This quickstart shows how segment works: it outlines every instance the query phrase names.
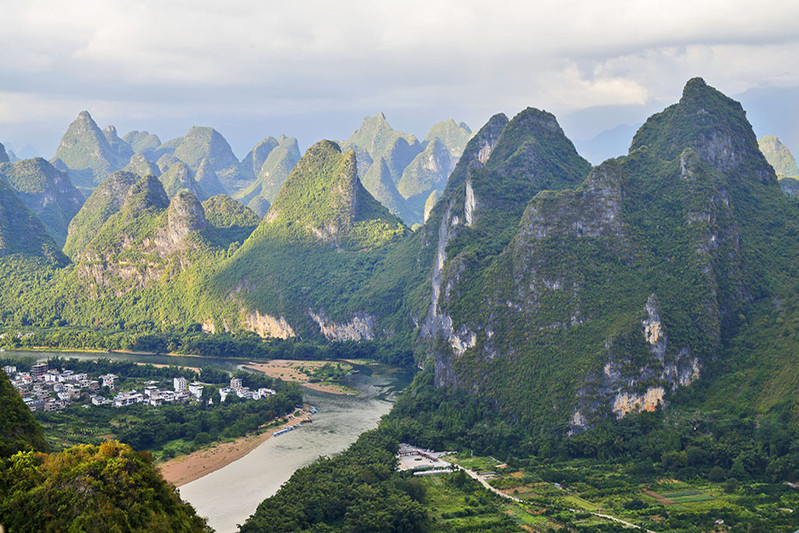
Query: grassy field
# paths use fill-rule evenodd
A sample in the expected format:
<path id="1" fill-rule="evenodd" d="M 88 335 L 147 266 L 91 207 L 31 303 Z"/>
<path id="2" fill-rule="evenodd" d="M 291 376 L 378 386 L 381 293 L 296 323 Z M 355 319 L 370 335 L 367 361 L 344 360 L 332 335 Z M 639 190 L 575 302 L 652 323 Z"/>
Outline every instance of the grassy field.
<path id="1" fill-rule="evenodd" d="M 458 454 L 447 459 L 467 469 L 497 474 L 489 483 L 502 492 L 524 501 L 517 503 L 487 492 L 471 481 L 476 488 L 468 489 L 452 480 L 456 475 L 426 477 L 423 482 L 426 488 L 428 510 L 451 531 L 510 531 L 519 530 L 543 533 L 554 531 L 603 532 L 625 530 L 625 526 L 596 515 L 605 514 L 656 532 L 748 531 L 793 532 L 799 525 L 799 491 L 785 484 L 711 482 L 700 480 L 653 479 L 637 475 L 633 466 L 573 461 L 561 464 L 530 465 L 523 467 L 504 466 L 493 458 Z"/>

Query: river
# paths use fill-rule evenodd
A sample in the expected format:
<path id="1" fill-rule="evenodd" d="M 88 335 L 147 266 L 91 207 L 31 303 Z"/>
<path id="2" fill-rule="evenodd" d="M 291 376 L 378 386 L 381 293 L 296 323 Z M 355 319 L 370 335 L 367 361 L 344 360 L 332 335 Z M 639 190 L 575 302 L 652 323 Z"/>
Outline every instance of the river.
<path id="1" fill-rule="evenodd" d="M 231 533 L 253 513 L 261 501 L 277 492 L 280 487 L 298 468 L 308 465 L 321 456 L 330 456 L 342 451 L 354 442 L 361 433 L 377 426 L 380 417 L 388 413 L 399 391 L 410 382 L 411 373 L 382 365 L 357 367 L 361 373 L 350 377 L 347 385 L 359 391 L 359 396 L 343 396 L 304 389 L 304 402 L 318 408 L 319 412 L 313 416 L 313 422 L 286 434 L 271 438 L 244 457 L 212 473 L 180 487 L 181 497 L 192 504 L 200 515 L 206 517 L 210 526 L 220 533 Z M 66 358 L 92 358 L 107 357 L 111 359 L 188 366 L 212 365 L 230 370 L 237 368 L 242 362 L 215 358 L 197 358 L 114 353 L 42 352 L 7 352 L 0 355 L 7 358 L 32 357 L 43 359 L 56 355 Z"/>

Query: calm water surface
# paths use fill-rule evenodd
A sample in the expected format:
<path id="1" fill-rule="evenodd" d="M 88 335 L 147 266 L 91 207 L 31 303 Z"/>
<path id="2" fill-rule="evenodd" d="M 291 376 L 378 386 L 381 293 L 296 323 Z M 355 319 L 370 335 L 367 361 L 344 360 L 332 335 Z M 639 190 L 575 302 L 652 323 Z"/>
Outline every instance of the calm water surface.
<path id="1" fill-rule="evenodd" d="M 304 389 L 305 403 L 318 407 L 319 413 L 313 416 L 313 422 L 286 434 L 271 438 L 243 458 L 179 488 L 181 497 L 192 504 L 200 515 L 207 518 L 211 526 L 219 533 L 231 533 L 253 513 L 261 501 L 277 492 L 280 487 L 298 468 L 309 465 L 320 456 L 331 456 L 342 451 L 352 444 L 362 432 L 375 428 L 381 416 L 387 414 L 399 391 L 409 383 L 412 374 L 382 366 L 360 367 L 361 373 L 350 378 L 348 385 L 360 391 L 360 395 L 355 397 L 335 395 Z M 214 358 L 202 358 L 120 354 L 24 352 L 7 352 L 0 355 L 9 358 L 32 357 L 43 359 L 56 355 L 67 358 L 95 359 L 102 356 L 110 359 L 187 366 L 202 366 L 211 365 L 233 371 L 243 362 Z"/>

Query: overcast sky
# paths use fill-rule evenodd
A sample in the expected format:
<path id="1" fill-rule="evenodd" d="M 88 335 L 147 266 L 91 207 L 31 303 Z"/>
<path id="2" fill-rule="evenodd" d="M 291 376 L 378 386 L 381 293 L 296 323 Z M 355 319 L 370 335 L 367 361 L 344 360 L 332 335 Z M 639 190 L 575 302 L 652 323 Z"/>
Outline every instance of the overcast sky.
<path id="1" fill-rule="evenodd" d="M 19 149 L 29 142 L 49 159 L 68 124 L 85 108 L 101 126 L 115 124 L 121 135 L 131 129 L 148 130 L 165 140 L 184 134 L 191 125 L 214 126 L 230 141 L 239 157 L 264 136 L 284 133 L 299 137 L 303 148 L 322 137 L 343 139 L 367 116 L 383 110 L 394 127 L 422 136 L 432 123 L 449 118 L 465 121 L 476 130 L 495 112 L 515 113 L 527 106 L 546 109 L 561 117 L 592 106 L 632 105 L 654 110 L 676 101 L 686 80 L 697 75 L 729 95 L 760 87 L 799 87 L 799 2 L 791 0 L 559 0 L 555 1 L 389 0 L 299 0 L 275 2 L 267 0 L 33 0 L 5 2 L 0 20 L 0 139 Z M 584 130 L 566 133 L 585 136 L 605 129 L 603 124 L 584 124 Z"/>

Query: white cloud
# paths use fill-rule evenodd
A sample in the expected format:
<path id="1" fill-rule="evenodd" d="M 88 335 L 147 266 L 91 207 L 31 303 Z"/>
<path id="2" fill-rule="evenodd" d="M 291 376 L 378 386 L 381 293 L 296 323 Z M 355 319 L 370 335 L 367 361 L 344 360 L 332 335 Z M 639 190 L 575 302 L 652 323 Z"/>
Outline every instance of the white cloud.
<path id="1" fill-rule="evenodd" d="M 38 0 L 7 5 L 0 24 L 0 90 L 29 96 L 0 104 L 1 122 L 29 120 L 47 107 L 56 116 L 60 105 L 78 101 L 80 108 L 106 101 L 109 109 L 122 110 L 129 104 L 141 115 L 163 113 L 208 114 L 208 109 L 264 115 L 349 109 L 372 113 L 382 109 L 460 109 L 482 120 L 495 110 L 515 111 L 530 104 L 557 112 L 604 104 L 632 104 L 673 99 L 687 78 L 700 74 L 723 90 L 732 92 L 763 84 L 799 84 L 794 65 L 799 46 L 795 24 L 799 17 L 799 3 L 780 0 L 606 0 L 517 1 L 451 0 L 353 0 L 343 3 L 326 0 L 271 1 L 165 0 Z"/>

